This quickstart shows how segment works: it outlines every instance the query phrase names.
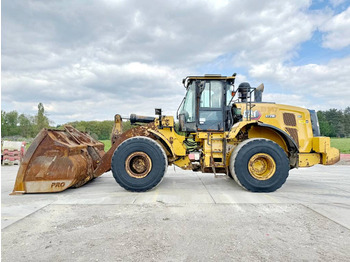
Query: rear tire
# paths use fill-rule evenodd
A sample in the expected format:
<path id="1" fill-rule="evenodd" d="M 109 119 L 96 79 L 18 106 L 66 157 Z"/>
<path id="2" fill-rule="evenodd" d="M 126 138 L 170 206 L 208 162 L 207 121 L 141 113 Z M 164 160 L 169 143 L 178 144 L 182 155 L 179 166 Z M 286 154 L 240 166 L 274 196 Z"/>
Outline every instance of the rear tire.
<path id="1" fill-rule="evenodd" d="M 256 192 L 273 192 L 282 186 L 285 182 L 289 173 L 289 161 L 285 152 L 280 146 L 271 140 L 263 139 L 247 139 L 237 146 L 231 154 L 230 163 L 230 171 L 235 181 L 242 187 L 249 191 Z"/>
<path id="2" fill-rule="evenodd" d="M 147 137 L 139 137 L 130 138 L 123 142 L 115 151 L 112 158 L 111 168 L 114 177 L 117 183 L 128 191 L 139 192 L 143 192 L 151 189 L 160 183 L 167 169 L 167 157 L 162 147 L 155 141 Z"/>

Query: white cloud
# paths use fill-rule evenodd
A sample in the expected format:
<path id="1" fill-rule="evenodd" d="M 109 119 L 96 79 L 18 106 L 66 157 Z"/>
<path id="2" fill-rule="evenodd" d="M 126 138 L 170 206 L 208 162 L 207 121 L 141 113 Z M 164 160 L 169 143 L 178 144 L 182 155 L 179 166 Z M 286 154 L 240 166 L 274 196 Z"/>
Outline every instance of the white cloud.
<path id="1" fill-rule="evenodd" d="M 344 109 L 348 106 L 350 106 L 350 91 L 349 87 L 350 79 L 350 56 L 340 59 L 335 59 L 324 65 L 311 64 L 300 66 L 286 66 L 282 64 L 262 64 L 251 67 L 250 73 L 253 77 L 273 82 L 280 86 L 284 92 L 289 92 L 293 94 L 297 94 L 301 98 L 295 105 L 301 105 L 312 106 L 317 109 L 341 108 Z"/>
<path id="2" fill-rule="evenodd" d="M 344 3 L 346 1 L 344 0 L 330 0 L 331 5 L 334 7 L 336 7 Z"/>
<path id="3" fill-rule="evenodd" d="M 295 46 L 311 37 L 315 18 L 305 12 L 310 3 L 306 0 L 292 1 L 284 1 L 276 5 L 274 1 L 217 1 L 207 0 L 204 5 L 202 1 L 180 2 L 156 1 L 152 4 L 134 1 L 121 2 L 105 5 L 93 2 L 88 5 L 82 5 L 78 3 L 65 4 L 60 2 L 34 2 L 27 6 L 22 2 L 19 7 L 14 4 L 6 3 L 5 8 L 7 12 L 4 21 L 4 37 L 12 45 L 4 43 L 4 51 L 5 69 L 19 66 L 25 69 L 40 69 L 75 62 L 81 59 L 88 59 L 117 64 L 134 61 L 152 63 L 192 66 L 207 62 L 227 53 L 238 54 L 241 63 L 261 61 L 265 59 L 279 59 L 289 56 Z M 21 17 L 16 18 L 16 13 L 20 13 Z"/>
<path id="4" fill-rule="evenodd" d="M 19 75 L 8 72 L 3 73 L 2 90 L 3 102 L 11 104 L 16 108 L 21 108 L 26 112 L 34 114 L 38 103 L 44 101 L 44 105 L 51 118 L 55 119 L 56 123 L 75 120 L 97 120 L 112 119 L 115 112 L 127 116 L 131 113 L 146 114 L 154 115 L 154 107 L 162 107 L 165 113 L 174 114 L 181 100 L 185 90 L 181 84 L 181 77 L 186 74 L 181 70 L 177 70 L 164 66 L 150 65 L 137 62 L 133 62 L 121 65 L 115 65 L 91 62 L 86 64 L 75 64 L 68 68 L 61 68 L 35 72 L 23 73 Z"/>
<path id="5" fill-rule="evenodd" d="M 330 19 L 319 29 L 326 33 L 323 40 L 323 46 L 327 48 L 336 49 L 340 49 L 346 47 L 350 45 L 350 6 L 346 10 L 335 16 Z"/>
<path id="6" fill-rule="evenodd" d="M 289 94 L 279 93 L 268 93 L 268 89 L 267 87 L 266 93 L 263 94 L 263 100 L 267 102 L 274 102 L 278 104 L 281 104 L 290 105 L 313 109 L 315 105 L 312 105 L 312 103 L 302 95 L 292 94 L 294 95 Z"/>
<path id="7" fill-rule="evenodd" d="M 42 102 L 53 120 L 58 124 L 73 120 L 112 119 L 115 113 L 126 115 L 133 113 L 153 114 L 153 107 L 162 107 L 165 114 L 175 113 L 185 91 L 181 84 L 182 77 L 196 74 L 208 65 L 216 72 L 229 68 L 232 73 L 237 68 L 248 69 L 250 75 L 240 75 L 237 82 L 249 80 L 254 83 L 269 80 L 284 86 L 291 86 L 288 92 L 295 96 L 295 102 L 308 91 L 314 93 L 324 77 L 324 72 L 329 70 L 344 82 L 339 88 L 347 94 L 344 86 L 350 81 L 347 76 L 345 60 L 340 60 L 341 66 L 337 66 L 336 62 L 323 65 L 287 66 L 288 61 L 296 55 L 296 51 L 300 44 L 310 39 L 314 31 L 325 21 L 331 21 L 328 26 L 321 27 L 327 34 L 324 42 L 336 46 L 332 35 L 343 30 L 336 27 L 336 20 L 347 21 L 347 14 L 342 18 L 331 18 L 330 10 L 309 11 L 310 0 L 271 1 L 233 1 L 221 0 L 167 1 L 155 0 L 150 3 L 135 0 L 72 2 L 3 1 L 2 34 L 2 109 L 35 114 L 37 103 Z M 277 91 L 282 102 L 286 94 Z M 334 84 L 329 76 L 323 83 Z M 292 79 L 297 85 L 287 84 Z M 278 100 L 272 93 L 271 98 Z M 322 98 L 326 97 L 322 90 Z"/>

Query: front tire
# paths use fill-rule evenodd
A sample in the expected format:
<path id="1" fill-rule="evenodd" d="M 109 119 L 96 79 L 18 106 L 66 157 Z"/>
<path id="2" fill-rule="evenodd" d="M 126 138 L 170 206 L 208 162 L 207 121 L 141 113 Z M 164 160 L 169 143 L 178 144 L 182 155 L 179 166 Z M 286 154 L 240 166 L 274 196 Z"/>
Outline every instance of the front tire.
<path id="1" fill-rule="evenodd" d="M 256 192 L 273 192 L 282 186 L 285 182 L 289 173 L 289 162 L 285 151 L 277 144 L 271 140 L 263 139 L 247 139 L 237 146 L 231 154 L 230 163 L 230 171 L 235 181 L 242 187 L 249 191 Z"/>
<path id="2" fill-rule="evenodd" d="M 167 169 L 167 157 L 162 147 L 155 141 L 147 137 L 132 137 L 123 142 L 115 151 L 112 158 L 111 168 L 114 177 L 117 183 L 128 191 L 139 192 L 143 192 L 151 189 L 160 183 Z"/>

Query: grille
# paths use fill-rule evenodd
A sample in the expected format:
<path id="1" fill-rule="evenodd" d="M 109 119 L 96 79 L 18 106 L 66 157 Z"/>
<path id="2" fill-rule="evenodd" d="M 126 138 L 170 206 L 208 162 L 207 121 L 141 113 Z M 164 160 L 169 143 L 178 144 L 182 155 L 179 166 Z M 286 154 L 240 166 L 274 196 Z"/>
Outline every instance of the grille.
<path id="1" fill-rule="evenodd" d="M 296 126 L 296 119 L 294 114 L 290 113 L 283 113 L 283 116 L 284 124 L 290 126 Z"/>
<path id="2" fill-rule="evenodd" d="M 299 149 L 299 147 L 298 133 L 297 129 L 293 128 L 290 128 L 286 127 L 287 132 L 288 132 L 296 143 Z"/>

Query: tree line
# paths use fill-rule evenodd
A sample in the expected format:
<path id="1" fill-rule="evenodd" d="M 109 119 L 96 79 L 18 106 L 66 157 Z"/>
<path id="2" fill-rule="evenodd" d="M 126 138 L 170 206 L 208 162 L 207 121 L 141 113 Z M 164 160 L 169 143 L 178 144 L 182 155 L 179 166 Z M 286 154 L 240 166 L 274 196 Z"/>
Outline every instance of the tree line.
<path id="1" fill-rule="evenodd" d="M 49 128 L 50 122 L 47 116 L 46 116 L 44 107 L 42 103 L 38 103 L 38 109 L 37 114 L 34 116 L 24 114 L 20 114 L 16 111 L 4 112 L 6 111 L 1 110 L 1 137 L 16 136 L 20 136 L 26 138 L 31 138 L 35 137 L 38 132 L 43 128 Z"/>
<path id="2" fill-rule="evenodd" d="M 325 136 L 334 137 L 350 137 L 350 107 L 348 107 L 344 110 L 330 109 L 326 111 L 318 111 L 317 114 L 319 122 L 321 135 Z"/>
<path id="3" fill-rule="evenodd" d="M 53 128 L 53 122 L 47 117 L 43 104 L 39 102 L 37 114 L 34 116 L 24 114 L 20 114 L 16 111 L 4 112 L 6 111 L 1 111 L 1 137 L 18 136 L 26 138 L 34 138 L 42 128 Z M 331 109 L 324 111 L 318 111 L 317 114 L 319 122 L 321 135 L 323 136 L 336 137 L 350 137 L 350 107 L 348 107 L 344 110 Z M 89 133 L 94 139 L 105 140 L 110 139 L 111 132 L 113 128 L 114 121 L 105 120 L 107 121 L 78 121 L 67 123 L 67 124 L 71 125 L 81 131 Z M 131 128 L 130 122 L 123 122 L 123 129 L 127 130 Z M 63 129 L 63 125 L 59 125 L 54 127 L 54 128 Z"/>
<path id="4" fill-rule="evenodd" d="M 20 114 L 16 111 L 5 112 L 2 109 L 1 114 L 1 137 L 10 137 L 33 138 L 38 134 L 41 129 L 45 128 L 49 128 L 64 129 L 63 125 L 59 125 L 53 126 L 54 124 L 46 115 L 44 107 L 42 103 L 38 103 L 38 109 L 37 114 L 34 116 L 24 114 Z M 89 133 L 93 138 L 100 140 L 105 140 L 109 139 L 114 125 L 114 121 L 107 121 L 78 121 L 66 123 L 76 128 L 81 131 Z M 129 121 L 123 123 L 123 129 L 127 130 L 131 128 L 131 125 Z"/>
<path id="5" fill-rule="evenodd" d="M 110 139 L 112 130 L 114 125 L 114 121 L 108 120 L 104 120 L 106 121 L 79 121 L 71 122 L 67 123 L 67 124 L 72 126 L 81 131 L 89 133 L 94 139 L 101 140 L 105 140 Z M 126 122 L 123 122 L 123 130 L 125 131 L 131 128 L 130 120 Z"/>

